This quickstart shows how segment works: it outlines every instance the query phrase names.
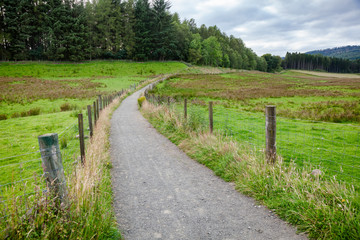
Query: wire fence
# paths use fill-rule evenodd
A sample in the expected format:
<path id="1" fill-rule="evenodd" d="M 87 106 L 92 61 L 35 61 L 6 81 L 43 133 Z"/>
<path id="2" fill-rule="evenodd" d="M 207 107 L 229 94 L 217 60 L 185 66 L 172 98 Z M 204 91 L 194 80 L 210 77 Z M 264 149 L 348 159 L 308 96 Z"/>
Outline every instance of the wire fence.
<path id="1" fill-rule="evenodd" d="M 0 152 L 0 221 L 5 221 L 9 216 L 15 212 L 18 214 L 23 214 L 27 212 L 30 201 L 34 201 L 30 196 L 38 195 L 48 191 L 43 168 L 43 161 L 40 150 L 36 151 L 39 148 L 37 136 L 54 130 L 54 123 L 46 123 L 40 122 L 31 124 L 36 131 L 36 136 L 32 133 L 28 135 L 22 134 L 20 139 L 28 141 L 26 144 L 22 144 L 18 136 L 0 136 L 1 143 Z M 74 168 L 81 160 L 80 139 L 82 135 L 80 134 L 78 120 L 74 120 L 61 129 L 57 128 L 59 145 L 65 176 L 69 177 L 72 173 Z M 108 96 L 99 96 L 90 108 L 91 121 L 93 127 L 100 116 L 100 111 L 106 107 L 117 97 L 125 96 L 129 92 L 136 90 L 137 87 L 146 81 L 141 81 L 137 84 L 133 84 L 129 86 L 129 90 L 126 89 Z M 86 110 L 83 119 L 83 133 L 85 139 L 89 139 L 91 134 L 90 122 L 88 117 L 88 113 Z M 88 146 L 89 141 L 83 141 L 85 150 Z M 20 154 L 15 155 L 10 155 L 14 151 Z M 19 205 L 21 202 L 21 206 L 16 206 L 16 210 L 12 209 L 15 205 Z M 30 147 L 31 151 L 27 151 L 31 145 L 37 147 Z"/>
<path id="2" fill-rule="evenodd" d="M 285 162 L 294 161 L 299 167 L 310 166 L 314 169 L 321 169 L 328 176 L 351 183 L 360 182 L 360 127 L 354 125 L 333 123 L 276 117 L 276 149 L 277 155 L 282 157 Z M 241 111 L 241 109 L 227 108 L 220 104 L 213 105 L 213 119 L 214 131 L 220 134 L 230 137 L 234 140 L 247 143 L 257 151 L 264 152 L 266 147 L 265 114 L 261 113 Z M 187 117 L 188 121 L 196 121 L 201 122 L 201 126 L 209 127 L 209 112 L 207 103 L 194 99 L 187 101 Z M 170 105 L 179 115 L 184 116 L 185 112 L 184 100 L 148 95 L 147 99 L 156 104 Z"/>

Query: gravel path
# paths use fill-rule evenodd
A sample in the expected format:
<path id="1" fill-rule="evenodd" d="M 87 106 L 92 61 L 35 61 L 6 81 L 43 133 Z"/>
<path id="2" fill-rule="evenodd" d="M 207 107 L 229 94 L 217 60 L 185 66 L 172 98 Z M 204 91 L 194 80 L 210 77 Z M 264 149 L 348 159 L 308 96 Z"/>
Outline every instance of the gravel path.
<path id="1" fill-rule="evenodd" d="M 158 133 L 142 116 L 137 108 L 137 99 L 140 95 L 140 91 L 125 99 L 119 108 L 115 111 L 111 121 L 111 131 L 110 138 L 112 163 L 113 161 L 112 177 L 114 196 L 114 206 L 118 223 L 124 238 L 129 240 L 136 239 L 142 240 L 155 239 L 228 239 L 306 239 L 306 237 L 297 235 L 294 229 L 275 216 L 266 208 L 255 203 L 255 201 L 235 191 L 233 184 L 227 183 L 214 175 L 212 171 L 191 159 L 167 139 Z"/>

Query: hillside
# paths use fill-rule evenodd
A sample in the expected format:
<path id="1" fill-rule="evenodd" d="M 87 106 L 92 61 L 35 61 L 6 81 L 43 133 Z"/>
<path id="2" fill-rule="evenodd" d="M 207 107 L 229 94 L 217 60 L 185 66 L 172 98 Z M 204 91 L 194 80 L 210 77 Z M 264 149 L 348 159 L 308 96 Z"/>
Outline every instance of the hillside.
<path id="1" fill-rule="evenodd" d="M 321 50 L 317 50 L 306 52 L 308 54 L 314 55 L 319 54 L 325 56 L 340 58 L 352 60 L 360 59 L 360 46 L 346 46 L 342 47 L 338 47 L 329 49 Z"/>

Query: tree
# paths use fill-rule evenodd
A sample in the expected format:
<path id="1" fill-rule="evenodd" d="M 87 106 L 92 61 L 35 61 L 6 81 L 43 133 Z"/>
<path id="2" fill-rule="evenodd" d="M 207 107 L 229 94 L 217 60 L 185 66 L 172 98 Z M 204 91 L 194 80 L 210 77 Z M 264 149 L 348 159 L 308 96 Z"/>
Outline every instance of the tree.
<path id="1" fill-rule="evenodd" d="M 281 57 L 277 56 L 274 56 L 270 54 L 266 54 L 262 56 L 265 60 L 267 64 L 267 72 L 272 72 L 281 71 L 281 64 L 282 60 Z"/>
<path id="2" fill-rule="evenodd" d="M 203 49 L 203 54 L 202 54 L 206 65 L 216 66 L 220 66 L 222 63 L 222 55 L 220 43 L 218 41 L 216 37 L 212 36 L 203 41 L 202 45 Z"/>
<path id="3" fill-rule="evenodd" d="M 170 2 L 163 0 L 154 0 L 153 5 L 153 32 L 152 36 L 153 42 L 153 46 L 152 59 L 160 60 L 164 60 L 167 58 L 171 58 L 176 55 L 174 50 L 176 46 L 174 38 L 174 26 L 172 23 L 172 17 L 169 12 L 170 6 Z"/>

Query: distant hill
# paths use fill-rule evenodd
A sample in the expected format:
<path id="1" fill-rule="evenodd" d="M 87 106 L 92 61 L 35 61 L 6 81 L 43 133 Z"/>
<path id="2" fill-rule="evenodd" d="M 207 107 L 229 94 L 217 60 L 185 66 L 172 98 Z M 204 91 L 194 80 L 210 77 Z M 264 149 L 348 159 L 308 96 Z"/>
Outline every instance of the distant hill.
<path id="1" fill-rule="evenodd" d="M 340 58 L 345 59 L 353 60 L 360 59 L 360 46 L 346 46 L 344 47 L 338 47 L 329 49 L 321 50 L 316 50 L 308 52 L 305 53 L 308 54 L 314 55 L 319 54 L 325 56 Z"/>

